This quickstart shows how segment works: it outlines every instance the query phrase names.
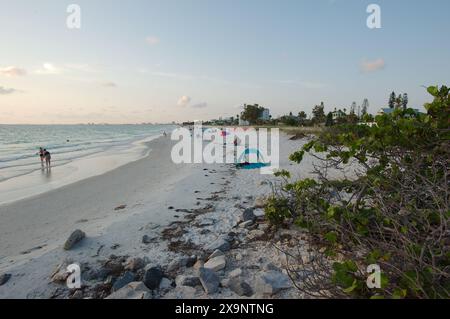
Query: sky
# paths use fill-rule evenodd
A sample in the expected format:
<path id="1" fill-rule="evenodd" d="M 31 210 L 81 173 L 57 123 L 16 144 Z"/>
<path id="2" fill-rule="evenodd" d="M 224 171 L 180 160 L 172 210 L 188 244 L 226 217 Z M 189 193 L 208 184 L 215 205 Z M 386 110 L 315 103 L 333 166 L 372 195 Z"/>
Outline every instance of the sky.
<path id="1" fill-rule="evenodd" d="M 349 108 L 354 100 L 360 105 L 366 97 L 369 101 L 369 112 L 374 113 L 386 106 L 390 92 L 408 93 L 411 107 L 420 108 L 430 99 L 422 85 L 450 84 L 450 44 L 448 40 L 450 1 L 446 0 L 231 0 L 69 0 L 0 0 L 0 123 L 48 124 L 97 123 L 130 123 L 205 120 L 219 117 L 236 116 L 244 103 L 257 103 L 270 109 L 272 116 L 303 111 L 310 115 L 313 106 L 323 101 L 327 112 L 337 108 Z M 381 29 L 367 28 L 367 6 L 373 3 L 379 5 L 381 12 Z M 81 10 L 80 29 L 67 28 L 67 9 L 70 4 L 78 4 Z"/>

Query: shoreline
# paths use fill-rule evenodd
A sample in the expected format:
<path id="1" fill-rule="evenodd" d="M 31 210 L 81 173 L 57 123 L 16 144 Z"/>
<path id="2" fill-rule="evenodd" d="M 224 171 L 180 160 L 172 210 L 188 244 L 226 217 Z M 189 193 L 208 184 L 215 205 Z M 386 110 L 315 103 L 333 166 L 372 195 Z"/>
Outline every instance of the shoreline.
<path id="1" fill-rule="evenodd" d="M 286 275 L 282 270 L 283 259 L 265 234 L 269 231 L 260 206 L 261 197 L 270 193 L 270 183 L 276 181 L 276 177 L 259 174 L 259 170 L 237 170 L 233 165 L 173 164 L 170 160 L 170 139 L 160 138 L 149 143 L 154 150 L 147 157 L 109 172 L 9 206 L 13 211 L 34 211 L 37 203 L 66 201 L 62 207 L 54 204 L 46 208 L 52 213 L 46 214 L 32 223 L 39 232 L 18 236 L 16 241 L 10 239 L 11 232 L 5 234 L 0 228 L 1 240 L 0 274 L 7 273 L 12 275 L 8 282 L 0 288 L 0 298 L 74 298 L 74 291 L 66 288 L 64 283 L 52 277 L 53 270 L 60 268 L 56 273 L 60 273 L 68 261 L 81 264 L 85 287 L 79 293 L 84 298 L 104 298 L 112 293 L 109 283 L 117 282 L 124 274 L 124 265 L 133 260 L 139 260 L 146 266 L 133 272 L 134 280 L 142 280 L 146 270 L 156 267 L 163 269 L 164 279 L 161 284 L 171 283 L 166 287 L 161 287 L 152 293 L 152 298 L 223 298 L 240 297 L 226 285 L 231 272 L 239 268 L 241 272 L 240 278 L 252 286 L 253 297 L 261 297 L 254 284 L 266 274 L 276 274 L 287 286 Z M 226 266 L 216 272 L 222 282 L 218 291 L 207 293 L 201 285 L 185 286 L 180 276 L 198 278 L 197 269 L 184 265 L 186 258 L 195 255 L 196 262 L 207 262 L 213 243 L 221 243 L 225 240 L 229 249 L 223 252 Z M 284 133 L 280 142 L 280 168 L 292 168 L 286 156 L 302 145 L 305 141 L 290 141 Z M 64 212 L 65 218 L 48 215 L 61 214 L 61 207 L 68 208 L 72 197 L 91 192 L 105 183 L 110 186 L 86 198 L 72 213 Z M 69 251 L 62 250 L 62 244 L 74 229 L 81 229 L 87 236 L 81 243 Z M 122 272 L 116 276 L 102 278 L 92 274 L 105 269 L 105 265 L 121 262 Z M 298 291 L 292 287 L 286 287 L 267 297 L 299 298 Z M 242 216 L 247 208 L 254 209 L 253 223 L 242 223 Z M 112 188 L 126 190 L 122 199 Z M 304 168 L 299 167 L 296 174 L 303 175 L 307 173 Z M 28 245 L 23 245 L 23 236 L 28 236 Z M 113 210 L 120 205 L 127 205 L 123 210 Z M 0 205 L 0 214 L 3 220 L 5 212 Z M 5 253 L 13 247 L 17 254 Z M 46 228 L 49 232 L 47 238 L 42 238 Z M 14 216 L 17 221 L 26 217 Z M 28 253 L 17 255 L 21 250 Z"/>
<path id="2" fill-rule="evenodd" d="M 138 160 L 148 156 L 150 151 L 148 144 L 153 140 L 162 136 L 160 135 L 154 135 L 133 142 L 125 149 L 114 149 L 103 150 L 80 158 L 61 165 L 53 165 L 50 170 L 44 167 L 40 167 L 29 173 L 9 178 L 0 182 L 0 206 L 13 203 L 22 200 L 35 197 L 45 193 L 83 180 L 89 178 L 101 175 L 127 164 Z M 35 166 L 39 166 L 38 161 Z"/>

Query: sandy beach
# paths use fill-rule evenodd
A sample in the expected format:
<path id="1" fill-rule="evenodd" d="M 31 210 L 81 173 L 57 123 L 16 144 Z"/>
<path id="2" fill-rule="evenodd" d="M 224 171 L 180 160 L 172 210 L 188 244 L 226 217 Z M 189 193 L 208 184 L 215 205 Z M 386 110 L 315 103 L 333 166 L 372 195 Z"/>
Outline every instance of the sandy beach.
<path id="1" fill-rule="evenodd" d="M 125 264 L 134 258 L 144 261 L 145 269 L 154 266 L 163 269 L 165 286 L 153 293 L 154 298 L 219 298 L 240 297 L 227 287 L 226 280 L 230 272 L 240 268 L 242 278 L 252 286 L 261 272 L 275 270 L 286 277 L 282 270 L 284 257 L 264 235 L 268 226 L 264 221 L 263 211 L 257 202 L 272 191 L 270 183 L 278 180 L 270 175 L 261 175 L 258 170 L 237 170 L 233 164 L 186 164 L 174 165 L 170 157 L 170 152 L 174 142 L 168 137 L 161 137 L 147 143 L 150 152 L 146 157 L 101 175 L 82 180 L 40 195 L 0 206 L 0 274 L 7 273 L 12 276 L 5 285 L 0 286 L 0 298 L 71 298 L 75 292 L 66 288 L 64 282 L 58 282 L 51 277 L 58 265 L 71 262 L 80 264 L 83 274 L 92 272 L 112 259 L 118 258 Z M 211 249 L 206 246 L 226 238 L 230 247 L 225 250 L 226 266 L 217 271 L 222 281 L 221 288 L 213 293 L 206 293 L 201 284 L 190 287 L 179 284 L 180 276 L 195 276 L 196 269 L 185 266 L 182 259 L 191 256 L 197 261 L 207 261 Z M 290 169 L 294 176 L 306 176 L 311 169 L 308 159 L 303 165 L 293 166 L 288 160 L 288 155 L 305 143 L 305 139 L 291 141 L 287 135 L 280 134 L 280 168 Z M 77 297 L 105 297 L 113 291 L 99 289 L 99 283 L 118 279 L 116 277 L 98 278 L 86 275 L 82 295 L 77 292 Z M 61 248 L 69 235 L 77 228 L 85 232 L 86 237 L 70 251 Z M 287 286 L 271 297 L 302 298 L 295 288 Z M 242 215 L 246 208 L 252 208 L 256 222 L 242 226 Z M 251 287 L 253 297 L 261 297 L 257 287 Z M 134 274 L 135 278 L 142 277 L 144 268 Z"/>

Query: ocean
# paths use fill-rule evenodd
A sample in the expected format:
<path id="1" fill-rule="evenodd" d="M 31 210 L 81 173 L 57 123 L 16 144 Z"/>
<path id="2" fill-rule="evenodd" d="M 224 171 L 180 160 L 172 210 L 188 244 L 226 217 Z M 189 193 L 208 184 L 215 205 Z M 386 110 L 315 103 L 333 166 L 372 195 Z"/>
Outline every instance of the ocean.
<path id="1" fill-rule="evenodd" d="M 38 155 L 39 147 L 47 149 L 52 154 L 52 168 L 68 164 L 76 160 L 104 152 L 113 153 L 122 153 L 134 147 L 138 141 L 158 136 L 164 131 L 168 133 L 173 129 L 174 125 L 144 125 L 0 125 L 0 183 L 16 177 L 29 174 L 41 169 L 40 160 Z"/>

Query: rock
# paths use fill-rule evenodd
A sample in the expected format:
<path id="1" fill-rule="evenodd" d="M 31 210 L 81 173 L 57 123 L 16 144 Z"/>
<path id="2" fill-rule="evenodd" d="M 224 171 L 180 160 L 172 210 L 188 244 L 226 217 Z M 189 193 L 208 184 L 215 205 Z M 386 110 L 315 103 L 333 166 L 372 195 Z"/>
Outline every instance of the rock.
<path id="1" fill-rule="evenodd" d="M 194 256 L 187 257 L 183 257 L 175 259 L 171 262 L 169 264 L 167 268 L 167 272 L 172 273 L 172 272 L 176 272 L 179 268 L 186 267 L 191 267 L 195 264 L 197 260 L 197 256 L 193 255 Z"/>
<path id="2" fill-rule="evenodd" d="M 220 250 L 216 249 L 218 250 L 216 250 L 207 258 L 210 259 L 220 256 L 224 255 L 224 253 Z"/>
<path id="3" fill-rule="evenodd" d="M 242 275 L 242 270 L 241 268 L 237 268 L 235 269 L 228 274 L 229 279 L 230 278 L 237 277 Z"/>
<path id="4" fill-rule="evenodd" d="M 265 235 L 265 232 L 258 229 L 250 231 L 248 235 L 247 234 L 247 239 L 251 241 L 254 240 L 256 240 Z"/>
<path id="5" fill-rule="evenodd" d="M 127 206 L 128 205 L 120 205 L 114 208 L 115 212 L 116 211 L 125 209 Z"/>
<path id="6" fill-rule="evenodd" d="M 292 284 L 289 277 L 285 274 L 278 271 L 264 271 L 266 272 L 261 272 L 257 275 L 256 280 L 256 291 L 258 295 L 265 297 L 271 296 L 284 289 L 292 288 Z"/>
<path id="7" fill-rule="evenodd" d="M 184 286 L 195 287 L 199 285 L 201 285 L 200 278 L 195 276 L 189 276 L 179 275 L 181 276 L 177 276 L 177 277 L 175 280 L 177 286 Z"/>
<path id="8" fill-rule="evenodd" d="M 257 197 L 254 202 L 254 208 L 264 208 L 266 203 L 266 197 L 262 196 L 258 197 Z"/>
<path id="9" fill-rule="evenodd" d="M 193 266 L 194 269 L 197 270 L 198 270 L 204 266 L 204 262 L 201 260 L 197 260 L 195 264 Z"/>
<path id="10" fill-rule="evenodd" d="M 118 276 L 124 271 L 124 267 L 120 259 L 109 259 L 111 260 L 106 261 L 104 265 L 102 271 L 107 275 L 105 276 L 111 275 Z"/>
<path id="11" fill-rule="evenodd" d="M 58 283 L 62 283 L 66 281 L 70 274 L 67 269 L 68 266 L 73 263 L 71 259 L 66 259 L 56 267 L 50 276 L 52 282 Z"/>
<path id="12" fill-rule="evenodd" d="M 226 278 L 222 279 L 220 283 L 221 287 L 223 287 L 228 288 L 230 280 L 229 278 Z"/>
<path id="13" fill-rule="evenodd" d="M 264 210 L 260 209 L 255 209 L 253 212 L 256 218 L 265 216 L 265 214 Z"/>
<path id="14" fill-rule="evenodd" d="M 205 268 L 204 269 L 203 267 L 199 269 L 199 275 L 200 281 L 206 293 L 211 294 L 215 293 L 218 291 L 220 282 L 219 278 L 215 272 L 213 270 Z"/>
<path id="15" fill-rule="evenodd" d="M 71 297 L 70 295 L 70 299 L 82 299 L 83 297 L 83 291 L 81 290 L 76 290 L 72 295 Z"/>
<path id="16" fill-rule="evenodd" d="M 224 255 L 220 255 L 222 256 L 218 256 L 209 260 L 204 264 L 204 268 L 210 269 L 214 271 L 218 271 L 224 269 L 226 265 L 226 259 Z"/>
<path id="17" fill-rule="evenodd" d="M 163 278 L 162 279 L 160 283 L 159 288 L 159 289 L 163 290 L 167 290 L 172 288 L 172 281 L 169 279 L 165 277 Z"/>
<path id="18" fill-rule="evenodd" d="M 149 244 L 153 242 L 157 237 L 158 236 L 154 236 L 144 235 L 142 238 L 142 243 L 147 244 Z"/>
<path id="19" fill-rule="evenodd" d="M 240 261 L 244 258 L 243 257 L 241 253 L 237 253 L 235 257 L 236 261 Z"/>
<path id="20" fill-rule="evenodd" d="M 143 282 L 132 282 L 123 287 L 107 297 L 106 299 L 150 299 L 151 297 L 151 293 L 149 289 L 145 286 Z"/>
<path id="21" fill-rule="evenodd" d="M 267 224 L 259 224 L 258 229 L 264 232 L 265 233 L 267 232 L 270 226 Z"/>
<path id="22" fill-rule="evenodd" d="M 135 276 L 132 272 L 128 271 L 127 271 L 120 277 L 115 281 L 112 287 L 112 291 L 114 292 L 122 288 L 135 280 Z"/>
<path id="23" fill-rule="evenodd" d="M 253 221 L 255 220 L 255 216 L 253 212 L 253 208 L 246 208 L 242 214 L 242 220 L 245 222 L 250 220 Z"/>
<path id="24" fill-rule="evenodd" d="M 4 285 L 5 284 L 10 280 L 11 276 L 11 274 L 6 273 L 1 275 L 0 276 L 0 286 Z"/>
<path id="25" fill-rule="evenodd" d="M 272 263 L 270 262 L 268 263 L 263 266 L 263 270 L 270 271 L 281 271 L 279 270 L 281 269 Z"/>
<path id="26" fill-rule="evenodd" d="M 244 228 L 246 228 L 253 225 L 254 223 L 254 221 L 253 220 L 250 220 L 243 222 L 239 224 L 239 227 Z"/>
<path id="27" fill-rule="evenodd" d="M 205 249 L 206 251 L 211 253 L 215 251 L 216 250 L 220 250 L 223 252 L 230 250 L 230 245 L 228 241 L 228 237 L 222 236 L 210 244 L 205 247 Z"/>
<path id="28" fill-rule="evenodd" d="M 172 260 L 167 267 L 167 272 L 170 273 L 175 272 L 184 265 L 182 265 L 182 260 L 181 258 L 177 258 L 179 259 Z"/>
<path id="29" fill-rule="evenodd" d="M 192 256 L 186 258 L 186 261 L 185 266 L 189 268 L 194 266 L 197 261 L 197 257 L 196 255 L 192 255 Z"/>
<path id="30" fill-rule="evenodd" d="M 249 297 L 253 295 L 253 291 L 252 289 L 248 283 L 244 282 L 240 276 L 239 276 L 234 277 L 229 279 L 228 287 L 234 292 L 240 296 L 245 296 Z"/>
<path id="31" fill-rule="evenodd" d="M 64 249 L 66 250 L 70 250 L 71 249 L 86 236 L 84 232 L 78 229 L 73 232 L 72 233 L 66 241 L 64 245 Z"/>
<path id="32" fill-rule="evenodd" d="M 129 258 L 126 263 L 124 267 L 125 270 L 129 270 L 134 272 L 145 267 L 145 263 L 143 259 L 138 257 L 134 258 Z"/>
<path id="33" fill-rule="evenodd" d="M 103 268 L 101 269 L 91 269 L 86 272 L 82 272 L 82 276 L 83 280 L 88 281 L 99 280 L 103 281 L 104 280 L 108 277 L 109 273 L 109 272 L 107 269 Z"/>
<path id="34" fill-rule="evenodd" d="M 163 277 L 163 273 L 161 269 L 158 267 L 152 267 L 145 271 L 143 282 L 150 290 L 154 290 L 158 288 L 160 284 Z"/>
<path id="35" fill-rule="evenodd" d="M 196 289 L 192 287 L 184 286 L 179 286 L 169 292 L 162 297 L 165 299 L 195 299 L 196 297 Z"/>

